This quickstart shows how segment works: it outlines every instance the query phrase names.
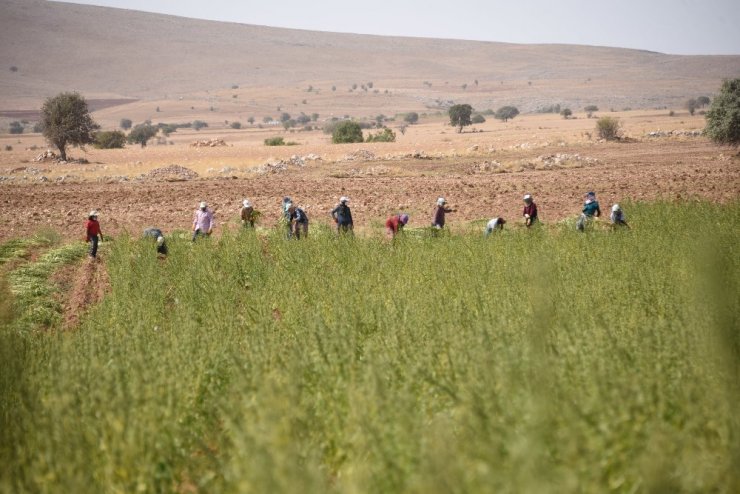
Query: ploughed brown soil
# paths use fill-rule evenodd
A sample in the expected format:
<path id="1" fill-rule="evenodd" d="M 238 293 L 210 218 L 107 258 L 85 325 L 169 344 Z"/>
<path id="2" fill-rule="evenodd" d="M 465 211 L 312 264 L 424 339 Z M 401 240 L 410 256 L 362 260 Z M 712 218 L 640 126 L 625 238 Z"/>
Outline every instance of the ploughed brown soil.
<path id="1" fill-rule="evenodd" d="M 521 152 L 505 151 L 485 156 L 341 163 L 321 162 L 275 174 L 251 174 L 236 178 L 221 177 L 178 182 L 60 183 L 0 184 L 0 221 L 5 226 L 0 231 L 0 240 L 27 235 L 45 227 L 55 229 L 68 238 L 83 238 L 85 216 L 91 208 L 99 209 L 103 233 L 117 235 L 125 231 L 138 235 L 146 226 L 158 226 L 168 233 L 175 229 L 189 229 L 196 204 L 203 199 L 215 210 L 218 231 L 226 224 L 237 225 L 241 200 L 247 196 L 263 214 L 260 225 L 271 226 L 279 218 L 281 197 L 288 195 L 306 210 L 312 222 L 329 222 L 329 212 L 341 194 L 350 196 L 353 216 L 358 230 L 379 225 L 389 215 L 403 209 L 411 215 L 410 227 L 428 226 L 436 198 L 443 195 L 457 212 L 448 217 L 453 230 L 468 221 L 499 216 L 519 221 L 523 194 L 532 193 L 540 209 L 541 220 L 546 223 L 578 215 L 584 192 L 594 190 L 604 209 L 616 202 L 634 201 L 703 199 L 722 202 L 737 200 L 740 189 L 740 159 L 734 150 L 714 147 L 704 139 L 682 141 L 629 142 L 584 148 L 553 147 Z M 511 167 L 504 173 L 478 169 L 480 163 L 493 160 L 508 161 L 524 160 L 554 153 L 579 153 L 599 160 L 591 164 L 536 170 Z M 380 166 L 384 171 L 382 177 L 373 174 Z"/>
<path id="2" fill-rule="evenodd" d="M 60 289 L 59 294 L 63 308 L 63 328 L 67 329 L 76 327 L 88 308 L 100 302 L 110 287 L 110 283 L 107 271 L 104 264 L 100 259 L 95 260 L 86 258 L 84 260 L 64 268 L 55 273 L 53 279 L 55 283 Z"/>

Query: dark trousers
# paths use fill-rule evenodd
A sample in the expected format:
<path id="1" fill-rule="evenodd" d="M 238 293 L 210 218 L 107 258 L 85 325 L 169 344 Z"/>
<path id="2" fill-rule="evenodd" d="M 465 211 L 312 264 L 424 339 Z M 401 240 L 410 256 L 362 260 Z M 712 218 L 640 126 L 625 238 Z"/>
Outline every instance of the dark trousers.
<path id="1" fill-rule="evenodd" d="M 88 240 L 90 243 L 89 255 L 94 258 L 96 257 L 98 246 L 98 242 L 99 238 L 96 234 L 95 236 L 90 236 L 89 235 Z"/>

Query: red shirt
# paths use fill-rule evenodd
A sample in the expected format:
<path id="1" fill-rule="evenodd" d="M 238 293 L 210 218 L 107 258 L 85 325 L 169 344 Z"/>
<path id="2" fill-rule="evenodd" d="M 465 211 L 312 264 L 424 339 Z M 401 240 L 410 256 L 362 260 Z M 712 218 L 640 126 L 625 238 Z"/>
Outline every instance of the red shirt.
<path id="1" fill-rule="evenodd" d="M 101 235 L 101 231 L 100 226 L 98 221 L 93 219 L 89 219 L 86 224 L 87 234 L 88 238 L 97 236 Z"/>
<path id="2" fill-rule="evenodd" d="M 523 211 L 523 215 L 528 214 L 533 221 L 537 219 L 537 208 L 536 204 L 533 202 L 528 205 L 525 205 Z"/>
<path id="3" fill-rule="evenodd" d="M 395 234 L 398 232 L 399 228 L 402 224 L 400 220 L 400 215 L 394 215 L 390 217 L 389 217 L 386 222 L 385 224 L 386 228 L 390 230 Z"/>

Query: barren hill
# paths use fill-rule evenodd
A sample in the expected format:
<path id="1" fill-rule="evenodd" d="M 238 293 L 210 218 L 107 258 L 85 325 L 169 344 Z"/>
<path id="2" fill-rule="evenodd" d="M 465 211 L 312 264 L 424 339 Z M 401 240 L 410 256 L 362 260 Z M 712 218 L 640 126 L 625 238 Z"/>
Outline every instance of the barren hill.
<path id="1" fill-rule="evenodd" d="M 533 45 L 327 33 L 198 20 L 125 10 L 33 0 L 2 0 L 0 59 L 0 110 L 24 110 L 38 107 L 43 98 L 63 90 L 77 90 L 92 99 L 131 98 L 160 104 L 175 117 L 184 116 L 197 105 L 229 115 L 272 110 L 281 105 L 308 111 L 374 114 L 442 107 L 451 100 L 468 102 L 481 109 L 515 103 L 525 112 L 554 103 L 579 107 L 591 103 L 620 109 L 677 106 L 687 98 L 715 92 L 723 78 L 740 76 L 740 56 L 679 56 L 627 49 L 568 45 Z"/>

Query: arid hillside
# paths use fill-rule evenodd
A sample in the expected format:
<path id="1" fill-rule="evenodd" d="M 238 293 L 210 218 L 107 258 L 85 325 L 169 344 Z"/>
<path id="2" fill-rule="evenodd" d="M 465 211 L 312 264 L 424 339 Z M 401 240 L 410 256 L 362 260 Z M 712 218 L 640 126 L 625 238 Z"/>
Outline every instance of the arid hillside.
<path id="1" fill-rule="evenodd" d="M 34 0 L 2 0 L 0 59 L 0 111 L 37 109 L 43 98 L 64 90 L 78 90 L 91 100 L 131 98 L 168 108 L 169 117 L 184 117 L 199 109 L 236 114 L 288 105 L 309 112 L 362 115 L 442 108 L 451 101 L 470 103 L 481 109 L 513 104 L 525 112 L 554 103 L 581 109 L 586 103 L 614 109 L 676 107 L 688 98 L 715 92 L 723 78 L 740 76 L 740 56 L 677 56 L 629 49 L 565 45 L 532 45 L 326 33 L 206 21 L 125 10 Z M 148 117 L 145 112 L 131 116 Z"/>

